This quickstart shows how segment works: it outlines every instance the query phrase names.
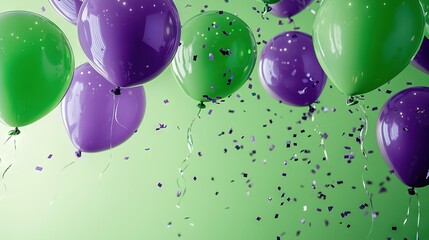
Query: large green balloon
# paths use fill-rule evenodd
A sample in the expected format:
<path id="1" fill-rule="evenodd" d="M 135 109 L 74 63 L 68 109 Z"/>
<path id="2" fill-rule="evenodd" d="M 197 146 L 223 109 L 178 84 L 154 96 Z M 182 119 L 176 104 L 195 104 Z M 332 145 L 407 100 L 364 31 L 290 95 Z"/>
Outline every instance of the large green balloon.
<path id="1" fill-rule="evenodd" d="M 9 126 L 18 127 L 30 124 L 43 117 L 59 104 L 70 84 L 74 67 L 73 54 L 69 43 L 65 35 L 54 23 L 42 16 L 33 13 L 21 11 L 14 11 L 0 14 L 0 119 Z"/>
<path id="2" fill-rule="evenodd" d="M 374 90 L 392 79 L 402 71 L 410 62 L 419 48 L 423 38 L 424 24 L 423 10 L 418 0 L 347 0 L 331 0 L 323 2 L 318 11 L 313 25 L 313 41 L 317 57 L 324 71 L 335 85 L 345 94 L 351 96 L 368 92 Z"/>
<path id="3" fill-rule="evenodd" d="M 225 97 L 237 91 L 246 81 L 250 75 L 255 65 L 257 48 L 255 40 L 251 30 L 241 19 L 236 16 L 226 12 L 211 11 L 200 14 L 194 17 L 183 26 L 181 44 L 172 63 L 174 73 L 180 85 L 189 96 L 196 100 L 201 102 L 214 101 Z"/>

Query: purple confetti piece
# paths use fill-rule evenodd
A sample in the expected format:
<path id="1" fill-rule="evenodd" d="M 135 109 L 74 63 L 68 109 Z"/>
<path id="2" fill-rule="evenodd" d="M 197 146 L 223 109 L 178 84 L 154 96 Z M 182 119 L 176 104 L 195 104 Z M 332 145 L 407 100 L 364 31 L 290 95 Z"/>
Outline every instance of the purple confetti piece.
<path id="1" fill-rule="evenodd" d="M 43 167 L 37 166 L 36 166 L 35 170 L 40 171 L 44 170 L 43 169 Z"/>

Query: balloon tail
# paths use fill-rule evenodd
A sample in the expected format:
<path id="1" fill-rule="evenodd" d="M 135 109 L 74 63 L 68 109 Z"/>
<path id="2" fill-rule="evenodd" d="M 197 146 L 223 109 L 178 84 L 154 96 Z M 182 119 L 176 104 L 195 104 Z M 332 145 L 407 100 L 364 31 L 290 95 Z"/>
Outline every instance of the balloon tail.
<path id="1" fill-rule="evenodd" d="M 110 126 L 109 153 L 110 158 L 109 161 L 104 169 L 99 174 L 99 178 L 103 178 L 102 177 L 109 168 L 111 164 L 113 158 L 112 157 L 112 147 L 113 149 L 112 142 L 113 128 L 114 122 L 116 119 L 116 114 L 119 102 L 119 97 L 118 97 L 118 101 L 116 104 L 116 96 L 121 96 L 120 95 L 121 93 L 119 87 L 114 90 L 112 90 L 113 102 L 112 117 Z"/>
<path id="2" fill-rule="evenodd" d="M 362 123 L 362 124 L 359 137 L 360 145 L 361 152 L 365 159 L 369 159 L 368 158 L 365 148 L 365 139 L 367 135 L 368 129 L 368 116 L 365 110 L 365 104 L 362 99 L 362 102 L 359 102 L 359 106 L 361 109 L 364 115 L 364 116 L 363 120 L 362 118 L 360 119 Z"/>
<path id="3" fill-rule="evenodd" d="M 265 19 L 265 15 L 271 11 L 272 9 L 271 5 L 270 7 L 268 3 L 265 3 L 262 13 L 261 17 L 263 18 L 261 19 Z"/>
<path id="4" fill-rule="evenodd" d="M 414 188 L 411 188 L 408 190 L 409 196 L 410 194 L 409 201 L 406 216 L 403 223 L 404 227 L 405 225 L 408 221 L 408 219 L 410 215 L 411 202 L 414 195 L 416 196 L 417 200 L 417 223 L 416 236 L 416 240 L 419 240 L 419 234 L 421 210 L 421 206 L 419 196 L 417 192 Z"/>
<path id="5" fill-rule="evenodd" d="M 320 130 L 319 124 L 316 124 L 316 128 L 315 126 L 314 131 L 315 132 L 320 136 L 320 142 L 319 146 L 323 149 L 324 156 L 324 160 L 325 160 L 329 163 L 328 153 L 327 152 L 325 144 L 325 139 L 327 139 L 327 134 L 322 133 Z M 313 123 L 315 120 L 315 113 L 316 107 L 312 106 L 310 106 L 310 110 L 309 111 L 311 115 L 311 119 Z"/>
<path id="6" fill-rule="evenodd" d="M 126 129 L 127 129 L 129 128 L 119 122 L 118 117 L 118 111 L 120 100 L 120 94 L 118 97 L 118 100 L 116 104 L 114 118 L 116 123 L 120 126 Z"/>
<path id="7" fill-rule="evenodd" d="M 74 164 L 75 164 L 75 162 L 77 161 L 73 160 L 62 168 L 58 175 L 58 180 L 60 179 L 66 169 L 67 169 Z M 59 188 L 58 186 L 56 192 L 54 196 L 49 203 L 49 205 L 53 205 L 53 204 L 58 196 L 59 194 Z"/>
<path id="8" fill-rule="evenodd" d="M 16 147 L 16 139 L 14 139 L 14 159 L 12 163 L 6 168 L 2 174 L 1 179 L 1 180 L 3 184 L 4 191 L 2 195 L 0 197 L 0 202 L 6 195 L 8 190 L 7 186 L 5 182 L 5 177 L 7 173 L 13 166 L 16 159 L 17 148 Z M 4 144 L 6 144 L 11 138 L 11 137 L 19 135 L 19 134 L 20 133 L 17 127 L 14 131 L 18 131 L 18 133 L 16 134 L 10 134 L 12 131 L 10 132 L 9 133 L 10 136 L 8 138 Z"/>
<path id="9" fill-rule="evenodd" d="M 420 219 L 421 209 L 419 196 L 417 192 L 416 191 L 417 202 L 418 212 L 417 221 L 417 225 L 416 240 L 419 240 L 419 235 Z"/>
<path id="10" fill-rule="evenodd" d="M 376 216 L 376 214 L 374 210 L 374 206 L 372 198 L 372 194 L 370 193 L 368 188 L 364 179 L 364 175 L 365 171 L 368 171 L 367 165 L 365 165 L 364 168 L 364 173 L 363 171 L 361 176 L 362 182 L 362 184 L 366 194 L 368 197 L 370 206 L 371 214 L 371 226 L 369 231 L 366 237 L 366 239 L 368 239 L 372 233 L 374 224 L 374 220 Z"/>
<path id="11" fill-rule="evenodd" d="M 194 149 L 193 142 L 192 129 L 195 122 L 197 118 L 200 118 L 200 114 L 203 107 L 199 107 L 199 109 L 195 117 L 188 128 L 187 133 L 187 145 L 189 153 L 187 157 L 182 161 L 179 167 L 179 171 L 180 175 L 177 180 L 177 184 L 178 190 L 176 195 L 179 198 L 178 203 L 175 207 L 180 208 L 181 203 L 186 193 L 187 189 L 186 178 L 185 180 L 184 174 L 189 165 L 189 160 L 193 152 L 193 147 Z M 200 104 L 205 105 L 201 103 L 200 103 Z"/>

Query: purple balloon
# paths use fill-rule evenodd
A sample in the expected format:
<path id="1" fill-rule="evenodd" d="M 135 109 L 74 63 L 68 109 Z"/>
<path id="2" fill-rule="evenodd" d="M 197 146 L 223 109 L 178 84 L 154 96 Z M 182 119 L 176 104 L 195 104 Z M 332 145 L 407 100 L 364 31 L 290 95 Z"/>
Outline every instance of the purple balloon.
<path id="1" fill-rule="evenodd" d="M 278 17 L 283 18 L 289 18 L 299 13 L 303 10 L 313 2 L 313 0 L 283 0 L 279 2 L 271 5 L 270 5 L 272 9 L 270 13 Z"/>
<path id="2" fill-rule="evenodd" d="M 83 0 L 49 0 L 51 4 L 58 13 L 70 22 L 75 25 L 77 24 L 77 17 L 80 9 L 83 2 Z"/>
<path id="3" fill-rule="evenodd" d="M 414 87 L 402 91 L 393 96 L 383 107 L 377 123 L 377 142 L 383 157 L 386 162 L 395 172 L 395 173 L 403 183 L 411 187 L 422 187 L 429 184 L 429 180 L 428 176 L 429 170 L 429 154 L 428 147 L 429 125 L 429 87 Z"/>
<path id="4" fill-rule="evenodd" d="M 158 76 L 171 62 L 179 46 L 181 29 L 179 15 L 173 0 L 86 0 L 83 4 L 78 18 L 78 35 L 81 46 L 94 67 L 109 81 L 116 86 L 123 87 L 136 86 L 147 82 Z"/>
<path id="5" fill-rule="evenodd" d="M 117 96 L 111 93 L 111 90 L 116 87 L 110 83 L 96 71 L 90 64 L 87 63 L 80 66 L 76 69 L 71 85 L 65 97 L 62 102 L 62 116 L 69 136 L 74 145 L 82 152 L 96 152 L 109 149 L 119 145 L 124 142 L 133 135 L 139 126 L 143 118 L 146 104 L 144 89 L 142 86 L 132 88 L 122 89 L 122 93 Z"/>
<path id="6" fill-rule="evenodd" d="M 414 58 L 412 62 L 412 65 L 421 71 L 427 74 L 429 74 L 429 41 L 425 36 L 419 50 Z"/>
<path id="7" fill-rule="evenodd" d="M 275 98 L 289 105 L 296 106 L 309 106 L 318 99 L 325 85 L 327 77 L 320 65 L 316 57 L 311 36 L 305 33 L 296 31 L 292 31 L 279 34 L 269 41 L 265 46 L 261 54 L 259 68 L 259 73 L 262 84 L 269 94 Z"/>

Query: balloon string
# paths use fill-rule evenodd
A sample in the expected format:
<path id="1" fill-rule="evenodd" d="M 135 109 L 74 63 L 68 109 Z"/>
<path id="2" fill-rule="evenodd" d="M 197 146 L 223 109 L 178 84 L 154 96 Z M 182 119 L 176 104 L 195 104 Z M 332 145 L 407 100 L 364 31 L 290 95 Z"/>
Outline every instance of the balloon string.
<path id="1" fill-rule="evenodd" d="M 0 198 L 0 202 L 6 195 L 8 190 L 7 186 L 5 182 L 5 177 L 7 173 L 13 166 L 17 156 L 16 139 L 14 139 L 14 159 L 12 163 L 6 168 L 2 174 L 1 180 L 3 184 L 4 190 L 4 191 Z M 14 136 L 16 135 L 10 135 L 6 141 L 4 142 L 3 146 Z"/>
<path id="2" fill-rule="evenodd" d="M 409 190 L 409 194 L 410 194 L 408 206 L 406 216 L 403 222 L 404 227 L 405 225 L 408 221 L 408 219 L 410 215 L 411 202 L 413 197 L 413 195 L 415 195 L 417 199 L 417 223 L 416 236 L 416 240 L 419 240 L 419 233 L 421 213 L 421 208 L 419 196 L 417 192 L 414 188 L 412 188 Z"/>
<path id="3" fill-rule="evenodd" d="M 419 196 L 416 190 L 417 203 L 418 211 L 417 221 L 417 225 L 416 240 L 419 240 L 419 233 L 420 221 L 420 217 L 421 209 Z"/>
<path id="4" fill-rule="evenodd" d="M 316 124 L 316 128 L 315 126 L 314 131 L 315 132 L 320 136 L 320 142 L 319 146 L 322 147 L 324 155 L 324 159 L 328 162 L 329 165 L 329 160 L 328 155 L 325 144 L 325 140 L 326 136 L 320 130 L 319 124 Z M 310 112 L 311 114 L 311 119 L 314 124 L 315 118 L 315 113 Z M 311 111 L 315 111 L 316 108 L 314 106 L 310 106 Z"/>
<path id="5" fill-rule="evenodd" d="M 99 175 L 99 179 L 100 177 L 101 179 L 104 174 L 109 168 L 112 162 L 113 157 L 112 156 L 112 141 L 113 129 L 114 121 L 118 122 L 117 121 L 117 111 L 119 103 L 119 98 L 121 97 L 118 97 L 118 101 L 116 103 L 116 97 L 117 95 L 115 93 L 112 94 L 113 98 L 113 102 L 112 117 L 110 127 L 109 146 L 109 157 L 110 157 L 109 161 L 103 170 Z M 122 126 L 119 122 L 117 123 Z"/>
<path id="6" fill-rule="evenodd" d="M 359 106 L 361 109 L 364 115 L 364 118 L 359 120 L 364 123 L 363 124 L 360 131 L 360 147 L 362 154 L 365 158 L 366 159 L 368 159 L 368 157 L 365 149 L 364 142 L 367 135 L 368 129 L 368 116 L 365 110 L 365 104 L 363 99 L 362 102 L 359 102 Z"/>
<path id="7" fill-rule="evenodd" d="M 179 198 L 178 203 L 175 207 L 180 208 L 181 202 L 186 194 L 187 188 L 186 180 L 184 176 L 185 171 L 188 167 L 190 165 L 189 160 L 193 152 L 194 145 L 193 144 L 192 128 L 197 118 L 201 118 L 200 115 L 202 108 L 199 108 L 199 109 L 195 117 L 188 128 L 187 133 L 187 145 L 189 152 L 188 156 L 183 160 L 179 167 L 179 172 L 180 174 L 177 180 L 178 191 L 177 192 L 177 197 Z"/>
<path id="8" fill-rule="evenodd" d="M 263 18 L 261 19 L 265 19 L 265 15 L 271 11 L 272 9 L 271 5 L 270 7 L 268 3 L 265 3 L 262 13 L 261 17 Z"/>
<path id="9" fill-rule="evenodd" d="M 362 182 L 362 184 L 366 194 L 368 196 L 370 205 L 371 213 L 371 227 L 367 235 L 366 239 L 368 239 L 371 234 L 373 230 L 374 222 L 375 217 L 376 217 L 375 213 L 374 206 L 372 198 L 372 194 L 370 193 L 368 188 L 364 179 L 364 175 L 366 171 L 368 171 L 367 165 L 365 165 L 364 168 L 364 173 L 363 171 L 361 176 Z"/>
<path id="10" fill-rule="evenodd" d="M 67 169 L 74 164 L 75 164 L 76 160 L 74 160 L 72 161 L 63 167 L 59 173 L 57 179 L 58 177 L 58 181 L 59 180 L 65 171 Z M 59 187 L 58 185 L 56 192 L 54 196 L 49 203 L 49 205 L 53 205 L 53 204 L 58 196 L 59 194 Z"/>

